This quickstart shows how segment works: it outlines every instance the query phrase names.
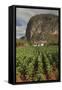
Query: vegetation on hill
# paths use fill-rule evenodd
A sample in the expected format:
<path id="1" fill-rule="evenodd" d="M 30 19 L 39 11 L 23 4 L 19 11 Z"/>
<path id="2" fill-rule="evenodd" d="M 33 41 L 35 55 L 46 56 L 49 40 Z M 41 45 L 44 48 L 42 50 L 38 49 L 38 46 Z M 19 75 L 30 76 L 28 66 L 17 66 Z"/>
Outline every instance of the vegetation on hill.
<path id="1" fill-rule="evenodd" d="M 28 23 L 27 26 L 26 32 L 26 36 L 27 40 L 32 41 L 46 40 L 49 44 L 49 42 L 53 43 L 56 42 L 54 43 L 58 43 L 58 38 L 57 40 L 58 36 L 58 16 L 54 15 L 46 14 L 39 14 L 41 15 L 37 15 L 32 17 L 31 18 Z M 55 33 L 55 34 L 54 35 L 54 33 Z"/>

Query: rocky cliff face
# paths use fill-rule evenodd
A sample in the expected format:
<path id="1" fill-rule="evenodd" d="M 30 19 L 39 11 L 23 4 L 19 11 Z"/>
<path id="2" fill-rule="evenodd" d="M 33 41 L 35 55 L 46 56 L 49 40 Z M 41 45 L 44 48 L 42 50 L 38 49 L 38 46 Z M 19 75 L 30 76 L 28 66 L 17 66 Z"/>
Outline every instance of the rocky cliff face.
<path id="1" fill-rule="evenodd" d="M 27 25 L 27 29 L 26 29 L 26 37 L 27 37 L 27 40 L 31 40 L 31 41 L 48 40 L 48 39 L 53 38 L 53 35 L 56 39 L 55 40 L 57 39 L 55 36 L 57 36 L 58 37 L 58 24 L 60 24 L 58 23 L 58 16 L 55 16 L 55 15 L 50 15 L 50 14 L 40 14 L 40 15 L 33 16 L 29 21 Z M 53 34 L 54 32 L 55 34 Z M 54 39 L 53 40 L 54 40 Z"/>

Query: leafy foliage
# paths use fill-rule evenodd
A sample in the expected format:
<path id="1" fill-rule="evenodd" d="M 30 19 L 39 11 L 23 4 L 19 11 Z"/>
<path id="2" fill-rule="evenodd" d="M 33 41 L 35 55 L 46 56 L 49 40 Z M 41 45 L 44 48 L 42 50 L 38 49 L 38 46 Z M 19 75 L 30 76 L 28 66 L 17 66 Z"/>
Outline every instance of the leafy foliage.
<path id="1" fill-rule="evenodd" d="M 55 71 L 55 73 L 56 78 L 55 76 L 56 81 L 58 78 L 58 50 L 57 46 L 50 46 L 38 47 L 28 46 L 30 47 L 20 48 L 21 47 L 18 48 L 17 46 L 16 51 L 16 76 L 19 72 L 20 76 L 20 78 L 23 79 L 21 76 L 23 76 L 26 81 L 35 81 L 50 80 L 51 79 L 52 81 L 51 76 L 53 72 L 53 75 Z"/>

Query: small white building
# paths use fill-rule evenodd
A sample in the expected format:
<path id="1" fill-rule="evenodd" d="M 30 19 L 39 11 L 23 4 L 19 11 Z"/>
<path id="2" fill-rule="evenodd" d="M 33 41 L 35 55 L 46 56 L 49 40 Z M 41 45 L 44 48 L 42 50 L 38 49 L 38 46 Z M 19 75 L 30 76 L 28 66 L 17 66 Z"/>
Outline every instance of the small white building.
<path id="1" fill-rule="evenodd" d="M 43 42 L 41 45 L 42 46 L 44 46 Z"/>
<path id="2" fill-rule="evenodd" d="M 48 43 L 46 42 L 48 41 L 43 40 L 45 41 L 39 40 L 41 41 L 35 41 L 33 42 L 33 46 L 43 46 Z"/>

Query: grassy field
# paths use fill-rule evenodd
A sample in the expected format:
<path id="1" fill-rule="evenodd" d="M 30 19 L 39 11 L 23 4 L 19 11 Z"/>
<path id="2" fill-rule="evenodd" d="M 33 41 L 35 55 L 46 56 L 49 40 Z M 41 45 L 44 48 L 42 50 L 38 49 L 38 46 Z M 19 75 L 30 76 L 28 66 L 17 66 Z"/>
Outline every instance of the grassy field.
<path id="1" fill-rule="evenodd" d="M 32 82 L 30 81 L 36 81 L 51 80 L 58 80 L 59 73 L 58 68 L 58 46 L 56 45 L 52 46 L 54 45 L 50 46 L 46 46 L 40 47 L 42 46 L 38 47 L 31 46 L 25 47 L 16 47 L 16 82 L 30 82 L 28 81 Z"/>

